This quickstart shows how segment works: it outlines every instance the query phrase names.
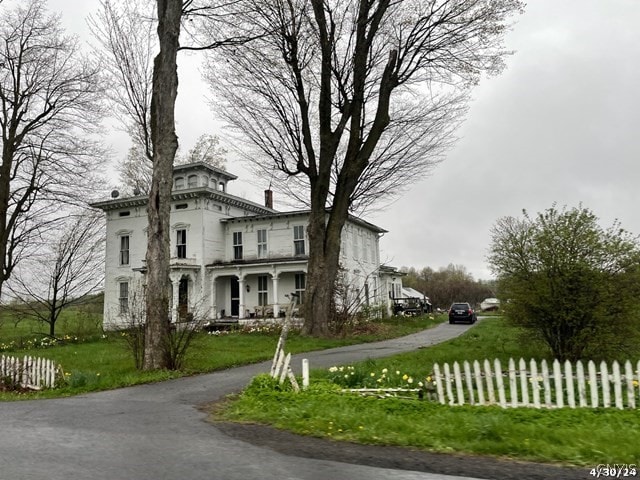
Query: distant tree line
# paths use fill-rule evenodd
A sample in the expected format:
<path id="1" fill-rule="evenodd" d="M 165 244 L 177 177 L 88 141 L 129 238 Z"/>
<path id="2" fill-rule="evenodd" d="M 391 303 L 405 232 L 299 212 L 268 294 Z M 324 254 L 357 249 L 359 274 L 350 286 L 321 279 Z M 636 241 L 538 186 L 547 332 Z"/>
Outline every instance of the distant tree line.
<path id="1" fill-rule="evenodd" d="M 407 275 L 403 279 L 404 285 L 422 292 L 430 299 L 434 307 L 447 308 L 454 302 L 469 302 L 475 307 L 486 298 L 495 297 L 495 281 L 475 280 L 472 274 L 467 271 L 466 266 L 450 264 L 440 268 L 436 271 L 430 267 L 425 267 L 420 270 L 413 267 L 402 267 L 401 271 Z"/>

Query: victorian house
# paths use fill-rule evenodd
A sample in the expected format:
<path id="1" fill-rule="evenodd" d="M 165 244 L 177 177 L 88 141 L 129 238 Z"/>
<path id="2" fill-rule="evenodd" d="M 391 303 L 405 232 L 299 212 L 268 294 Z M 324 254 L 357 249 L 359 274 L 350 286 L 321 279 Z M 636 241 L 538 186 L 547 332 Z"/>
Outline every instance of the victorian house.
<path id="1" fill-rule="evenodd" d="M 280 316 L 292 293 L 296 293 L 298 302 L 305 302 L 306 277 L 308 254 L 307 228 L 308 211 L 274 211 L 272 191 L 266 190 L 264 206 L 227 193 L 228 185 L 237 177 L 223 170 L 201 163 L 174 166 L 171 214 L 171 318 L 173 322 L 188 319 L 195 315 L 214 321 L 220 319 L 236 319 L 240 322 L 248 322 L 255 318 Z M 128 326 L 133 300 L 140 301 L 144 287 L 147 217 L 146 212 L 147 196 L 120 197 L 115 191 L 111 199 L 91 205 L 104 211 L 106 216 L 106 259 L 104 321 L 105 329 Z M 341 247 L 341 263 L 344 278 L 360 304 L 383 305 L 390 311 L 394 292 L 401 288 L 401 281 L 391 268 L 380 265 L 379 240 L 385 230 L 356 217 L 350 217 L 344 228 Z"/>

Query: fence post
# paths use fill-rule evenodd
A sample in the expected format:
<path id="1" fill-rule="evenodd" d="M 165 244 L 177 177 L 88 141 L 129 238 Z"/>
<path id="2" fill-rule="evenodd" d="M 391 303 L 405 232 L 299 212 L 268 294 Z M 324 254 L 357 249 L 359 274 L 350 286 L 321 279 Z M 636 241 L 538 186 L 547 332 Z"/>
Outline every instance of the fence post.
<path id="1" fill-rule="evenodd" d="M 306 358 L 302 360 L 302 376 L 303 390 L 306 390 L 309 386 L 309 362 Z"/>

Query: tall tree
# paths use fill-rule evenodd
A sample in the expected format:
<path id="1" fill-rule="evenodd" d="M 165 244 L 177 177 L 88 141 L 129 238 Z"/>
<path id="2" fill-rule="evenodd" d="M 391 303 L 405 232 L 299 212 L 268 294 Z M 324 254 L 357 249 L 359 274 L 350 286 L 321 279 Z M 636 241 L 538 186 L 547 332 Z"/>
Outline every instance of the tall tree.
<path id="1" fill-rule="evenodd" d="M 215 50 L 208 71 L 211 84 L 226 102 L 221 112 L 256 148 L 265 168 L 278 170 L 286 177 L 298 177 L 305 188 L 310 211 L 308 234 L 310 248 L 305 309 L 305 332 L 318 335 L 327 334 L 339 262 L 340 236 L 348 214 L 396 191 L 425 173 L 434 164 L 451 141 L 451 135 L 464 112 L 467 88 L 477 82 L 482 72 L 498 73 L 505 53 L 501 44 L 509 17 L 524 8 L 520 0 L 382 0 L 349 2 L 338 0 L 240 0 L 229 4 L 235 11 L 221 27 L 227 36 L 238 36 L 257 29 L 264 35 L 244 47 L 230 46 Z"/>
<path id="2" fill-rule="evenodd" d="M 81 303 L 85 298 L 99 291 L 103 287 L 104 267 L 104 233 L 102 227 L 102 218 L 94 212 L 80 211 L 56 223 L 58 233 L 41 245 L 39 251 L 23 262 L 8 283 L 11 296 L 19 302 L 13 304 L 18 307 L 19 314 L 34 318 L 48 325 L 48 335 L 55 338 L 55 328 L 61 313 L 70 306 Z"/>
<path id="3" fill-rule="evenodd" d="M 178 146 L 178 140 L 175 130 L 175 104 L 178 91 L 177 57 L 182 15 L 183 0 L 157 0 L 158 34 L 160 49 L 154 61 L 150 125 L 153 150 L 153 169 L 152 180 L 147 208 L 148 218 L 148 239 L 146 256 L 147 274 L 147 306 L 146 310 L 147 318 L 145 341 L 145 354 L 143 367 L 148 370 L 168 367 L 170 361 L 168 353 L 169 311 L 170 208 L 173 171 L 173 164 Z"/>
<path id="4" fill-rule="evenodd" d="M 27 0 L 12 8 L 3 8 L 0 13 L 0 129 L 2 136 L 2 162 L 0 166 L 0 295 L 3 285 L 35 239 L 42 234 L 60 209 L 59 202 L 84 202 L 91 188 L 96 164 L 101 158 L 100 145 L 90 138 L 101 115 L 100 101 L 101 97 L 98 69 L 80 55 L 77 40 L 64 34 L 58 16 L 47 14 L 43 1 Z"/>
<path id="5" fill-rule="evenodd" d="M 586 208 L 560 209 L 552 207 L 532 218 L 524 211 L 524 218 L 506 217 L 498 220 L 492 230 L 492 242 L 488 259 L 499 282 L 499 294 L 505 299 L 504 310 L 508 320 L 526 329 L 546 343 L 557 359 L 574 361 L 585 357 L 601 357 L 611 354 L 615 355 L 632 345 L 636 346 L 640 333 L 640 243 L 636 237 L 623 230 L 618 223 L 607 229 L 600 227 L 596 216 Z"/>

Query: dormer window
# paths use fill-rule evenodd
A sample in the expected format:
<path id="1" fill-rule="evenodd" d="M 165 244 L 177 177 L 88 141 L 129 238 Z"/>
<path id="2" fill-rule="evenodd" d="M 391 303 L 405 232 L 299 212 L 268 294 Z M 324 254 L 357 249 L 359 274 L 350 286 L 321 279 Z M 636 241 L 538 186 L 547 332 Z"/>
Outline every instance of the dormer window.
<path id="1" fill-rule="evenodd" d="M 184 177 L 176 177 L 175 180 L 175 189 L 183 189 L 184 187 Z"/>

